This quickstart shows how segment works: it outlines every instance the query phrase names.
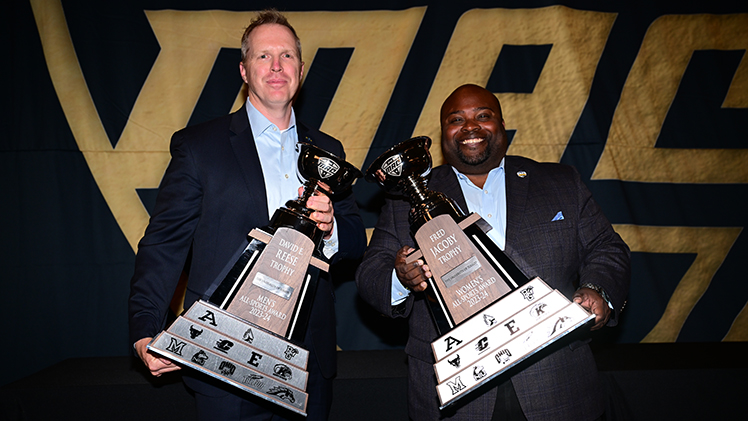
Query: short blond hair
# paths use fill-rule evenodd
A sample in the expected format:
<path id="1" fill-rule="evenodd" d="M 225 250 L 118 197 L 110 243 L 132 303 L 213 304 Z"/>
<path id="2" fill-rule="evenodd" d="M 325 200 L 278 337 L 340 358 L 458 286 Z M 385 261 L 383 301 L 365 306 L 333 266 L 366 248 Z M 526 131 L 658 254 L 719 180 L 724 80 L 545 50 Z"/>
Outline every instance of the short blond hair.
<path id="1" fill-rule="evenodd" d="M 301 61 L 301 42 L 294 29 L 283 14 L 275 9 L 267 9 L 257 13 L 259 14 L 252 19 L 249 26 L 245 29 L 241 42 L 241 59 L 243 63 L 246 60 L 249 49 L 249 37 L 251 32 L 259 26 L 267 24 L 277 24 L 285 26 L 291 31 L 296 41 L 296 47 L 299 60 Z"/>

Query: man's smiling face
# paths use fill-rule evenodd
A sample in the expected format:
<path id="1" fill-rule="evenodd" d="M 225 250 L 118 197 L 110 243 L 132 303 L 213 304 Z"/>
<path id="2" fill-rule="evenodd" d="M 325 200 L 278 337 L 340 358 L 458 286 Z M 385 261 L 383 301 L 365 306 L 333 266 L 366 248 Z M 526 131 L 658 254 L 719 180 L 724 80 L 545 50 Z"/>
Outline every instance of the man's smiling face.
<path id="1" fill-rule="evenodd" d="M 464 174 L 486 174 L 492 169 L 498 167 L 506 152 L 508 146 L 506 133 L 499 103 L 496 97 L 492 93 L 481 87 L 474 85 L 464 85 L 453 92 L 444 103 L 441 109 L 442 150 L 445 161 Z"/>

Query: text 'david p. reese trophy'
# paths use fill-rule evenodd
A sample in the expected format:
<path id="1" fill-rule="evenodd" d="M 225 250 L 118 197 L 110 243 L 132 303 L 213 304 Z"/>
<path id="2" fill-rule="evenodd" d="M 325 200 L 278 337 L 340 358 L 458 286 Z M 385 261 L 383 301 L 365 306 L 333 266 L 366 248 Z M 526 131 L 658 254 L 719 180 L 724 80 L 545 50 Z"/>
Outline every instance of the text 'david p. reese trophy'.
<path id="1" fill-rule="evenodd" d="M 308 374 L 306 370 L 309 352 L 297 344 L 303 342 L 320 271 L 328 271 L 328 265 L 319 255 L 319 247 L 324 234 L 310 217 L 313 211 L 304 205 L 318 188 L 329 195 L 345 191 L 361 174 L 359 170 L 338 157 L 311 145 L 299 143 L 298 173 L 306 179 L 303 195 L 275 211 L 269 226 L 263 229 L 254 228 L 248 235 L 249 244 L 239 250 L 235 262 L 224 269 L 206 294 L 206 299 L 196 302 L 167 329 L 159 334 L 147 347 L 152 351 L 296 413 L 306 415 Z M 320 181 L 330 189 L 323 191 Z"/>

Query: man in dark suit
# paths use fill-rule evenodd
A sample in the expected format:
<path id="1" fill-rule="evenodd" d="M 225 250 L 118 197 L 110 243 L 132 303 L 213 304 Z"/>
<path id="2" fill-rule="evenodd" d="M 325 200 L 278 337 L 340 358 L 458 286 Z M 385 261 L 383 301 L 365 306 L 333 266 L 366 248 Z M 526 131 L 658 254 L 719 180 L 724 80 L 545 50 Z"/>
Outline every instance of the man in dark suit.
<path id="1" fill-rule="evenodd" d="M 284 16 L 275 11 L 266 11 L 259 14 L 246 30 L 242 39 L 241 76 L 248 86 L 248 99 L 245 107 L 235 113 L 175 133 L 170 146 L 172 158 L 161 184 L 154 213 L 138 250 L 129 303 L 130 337 L 138 355 L 154 376 L 178 369 L 177 365 L 146 350 L 146 345 L 163 327 L 169 304 L 183 269 L 188 273 L 185 308 L 204 296 L 223 268 L 232 263 L 236 251 L 247 244 L 247 234 L 252 228 L 267 226 L 273 211 L 299 194 L 301 184 L 296 175 L 296 140 L 308 142 L 344 158 L 342 143 L 329 136 L 296 122 L 291 103 L 299 88 L 303 71 L 299 38 Z M 310 420 L 327 420 L 332 398 L 332 379 L 336 372 L 334 298 L 331 282 L 322 275 L 315 295 L 303 346 L 310 351 L 307 413 Z M 306 206 L 314 211 L 310 216 L 325 233 L 323 254 L 334 262 L 343 258 L 359 258 L 366 246 L 363 224 L 352 194 L 332 199 L 318 192 L 307 201 Z M 198 414 L 201 419 L 271 419 L 277 407 L 195 372 L 183 373 L 186 385 L 195 392 Z"/>
<path id="2" fill-rule="evenodd" d="M 505 156 L 508 144 L 500 105 L 494 94 L 477 85 L 464 85 L 455 90 L 441 108 L 442 150 L 447 164 L 433 169 L 427 186 L 456 200 L 461 208 L 479 213 L 493 228 L 488 234 L 529 278 L 539 276 L 547 283 L 595 314 L 594 329 L 615 325 L 627 294 L 630 280 L 629 248 L 614 231 L 574 168 L 560 164 L 540 163 L 518 156 Z M 409 318 L 409 339 L 405 349 L 409 366 L 408 404 L 410 417 L 415 420 L 457 419 L 462 420 L 595 420 L 604 414 L 604 397 L 593 357 L 587 344 L 577 341 L 536 362 L 507 381 L 454 410 L 446 409 L 440 414 L 433 366 L 434 360 L 430 345 L 438 336 L 422 292 L 431 271 L 422 260 L 406 265 L 405 257 L 415 246 L 408 224 L 409 204 L 403 200 L 387 199 L 362 263 L 358 268 L 356 280 L 361 296 L 384 315 Z"/>

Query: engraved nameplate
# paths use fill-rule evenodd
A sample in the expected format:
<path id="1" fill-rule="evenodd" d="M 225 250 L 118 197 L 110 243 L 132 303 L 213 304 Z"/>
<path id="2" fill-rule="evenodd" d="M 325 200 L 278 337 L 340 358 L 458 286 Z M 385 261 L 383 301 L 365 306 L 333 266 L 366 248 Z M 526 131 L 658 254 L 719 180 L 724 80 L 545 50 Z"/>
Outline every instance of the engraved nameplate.
<path id="1" fill-rule="evenodd" d="M 228 312 L 278 335 L 285 336 L 295 321 L 299 303 L 303 302 L 307 284 L 306 273 L 314 247 L 312 240 L 297 231 L 287 228 L 278 228 L 272 238 L 246 278 L 249 282 L 244 282 L 226 309 Z"/>
<path id="2" fill-rule="evenodd" d="M 415 235 L 416 242 L 422 251 L 423 256 L 431 271 L 440 304 L 445 313 L 450 315 L 456 326 L 471 316 L 508 293 L 511 289 L 495 271 L 483 255 L 471 241 L 450 215 L 439 215 L 424 224 Z"/>

